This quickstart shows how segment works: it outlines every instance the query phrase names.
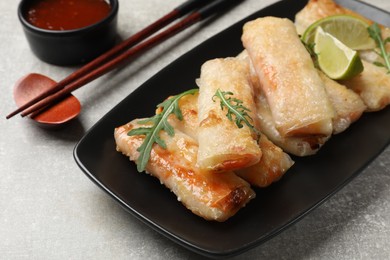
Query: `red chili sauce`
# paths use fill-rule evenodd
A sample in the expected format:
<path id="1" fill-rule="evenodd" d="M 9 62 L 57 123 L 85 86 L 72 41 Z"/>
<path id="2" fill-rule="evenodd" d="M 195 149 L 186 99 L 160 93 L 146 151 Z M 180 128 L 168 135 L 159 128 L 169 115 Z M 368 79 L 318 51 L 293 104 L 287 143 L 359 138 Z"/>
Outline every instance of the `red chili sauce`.
<path id="1" fill-rule="evenodd" d="M 88 26 L 98 22 L 103 19 L 109 14 L 111 7 L 109 3 L 105 0 L 32 0 L 25 16 L 28 22 L 37 27 L 50 30 L 59 30 L 57 31 L 77 29 Z"/>

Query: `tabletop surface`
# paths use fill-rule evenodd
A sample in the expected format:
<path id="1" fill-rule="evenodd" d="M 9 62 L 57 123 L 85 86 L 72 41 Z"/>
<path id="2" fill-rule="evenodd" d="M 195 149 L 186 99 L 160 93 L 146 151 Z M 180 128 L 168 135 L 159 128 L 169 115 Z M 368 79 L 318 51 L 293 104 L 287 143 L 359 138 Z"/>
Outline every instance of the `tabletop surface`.
<path id="1" fill-rule="evenodd" d="M 204 258 L 183 248 L 148 227 L 127 212 L 88 179 L 77 166 L 72 155 L 74 146 L 88 129 L 125 97 L 153 75 L 180 56 L 210 37 L 252 13 L 277 1 L 273 0 L 247 0 L 218 18 L 195 26 L 147 52 L 129 66 L 105 76 L 74 92 L 83 106 L 82 112 L 77 119 L 62 129 L 51 131 L 40 128 L 30 120 L 17 117 L 7 121 L 5 115 L 15 108 L 12 96 L 14 82 L 31 71 L 47 75 L 59 81 L 78 67 L 60 67 L 47 64 L 39 60 L 31 53 L 16 15 L 18 1 L 0 1 L 2 17 L 0 25 L 0 66 L 2 94 L 0 128 L 0 231 L 1 237 L 0 250 L 2 259 L 201 259 Z M 299 222 L 264 244 L 232 259 L 390 259 L 390 147 L 386 148 L 357 178 Z M 118 26 L 120 36 L 124 38 L 139 30 L 180 4 L 182 0 L 161 1 L 155 0 L 142 1 L 126 0 L 120 2 Z M 366 0 L 372 4 L 390 12 L 390 0 Z"/>

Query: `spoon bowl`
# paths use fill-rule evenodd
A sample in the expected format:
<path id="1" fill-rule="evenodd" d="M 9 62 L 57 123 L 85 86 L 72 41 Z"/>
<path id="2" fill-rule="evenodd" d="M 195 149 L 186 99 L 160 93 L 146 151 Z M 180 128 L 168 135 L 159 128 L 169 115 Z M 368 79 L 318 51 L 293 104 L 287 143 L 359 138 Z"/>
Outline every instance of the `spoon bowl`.
<path id="1" fill-rule="evenodd" d="M 71 93 L 58 102 L 31 115 L 29 118 L 35 121 L 40 126 L 46 128 L 56 128 L 63 125 L 68 122 L 77 117 L 81 110 L 81 105 L 78 99 Z M 56 83 L 55 81 L 43 75 L 35 73 L 32 73 L 18 80 L 14 87 L 14 99 L 17 106 L 19 107 L 46 91 L 53 87 Z"/>

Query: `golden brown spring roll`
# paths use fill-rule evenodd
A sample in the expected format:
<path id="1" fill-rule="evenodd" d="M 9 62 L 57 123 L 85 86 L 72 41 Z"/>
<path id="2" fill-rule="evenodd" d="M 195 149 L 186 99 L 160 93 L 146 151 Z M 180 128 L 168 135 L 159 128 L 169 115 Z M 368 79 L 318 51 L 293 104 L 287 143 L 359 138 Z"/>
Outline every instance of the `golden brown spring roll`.
<path id="1" fill-rule="evenodd" d="M 333 134 L 337 134 L 342 132 L 348 128 L 351 124 L 361 117 L 361 116 L 366 109 L 366 106 L 363 101 L 358 94 L 344 86 L 326 76 L 322 71 L 318 71 L 321 78 L 325 84 L 326 91 L 335 111 L 335 116 L 333 119 Z"/>
<path id="2" fill-rule="evenodd" d="M 332 119 L 334 112 L 326 94 L 325 87 L 316 70 L 309 54 L 303 45 L 297 33 L 294 25 L 290 20 L 281 18 L 271 17 L 267 17 L 254 20 L 245 24 L 242 40 L 259 79 L 262 91 L 266 97 L 275 125 L 277 129 L 283 137 L 294 136 L 330 136 L 332 132 Z M 282 34 L 283 40 L 280 39 Z"/>
<path id="3" fill-rule="evenodd" d="M 349 88 L 360 95 L 367 107 L 367 111 L 377 111 L 382 109 L 390 104 L 390 76 L 387 72 L 385 68 L 379 67 L 363 60 L 363 64 L 364 68 L 363 72 L 356 76 L 351 79 L 342 81 L 341 82 Z"/>
<path id="4" fill-rule="evenodd" d="M 284 153 L 282 149 L 278 147 L 270 141 L 268 139 L 264 134 L 261 134 L 259 142 L 259 146 L 263 152 L 259 162 L 247 168 L 235 170 L 236 174 L 241 177 L 252 185 L 258 187 L 265 187 L 280 179 L 294 163 L 288 154 Z M 179 120 L 173 115 L 169 117 L 170 124 L 176 129 L 178 129 L 182 132 L 189 135 L 197 140 L 198 136 L 197 116 L 198 110 L 197 102 L 198 96 L 196 95 L 189 95 L 180 99 L 179 104 L 180 109 L 183 115 L 183 120 Z"/>
<path id="5" fill-rule="evenodd" d="M 311 135 L 296 137 L 291 136 L 287 137 L 282 136 L 276 127 L 270 109 L 266 100 L 264 96 L 258 94 L 256 101 L 257 111 L 257 115 L 259 119 L 260 131 L 268 137 L 273 143 L 281 148 L 286 152 L 298 156 L 307 156 L 315 154 L 331 136 L 315 135 Z"/>
<path id="6" fill-rule="evenodd" d="M 250 201 L 255 195 L 254 191 L 250 188 L 249 184 L 242 179 L 238 177 L 232 172 L 227 172 L 222 174 L 201 170 L 196 166 L 198 147 L 196 141 L 176 129 L 173 138 L 163 131 L 159 134 L 166 143 L 167 147 L 164 149 L 155 144 L 152 149 L 150 159 L 146 167 L 146 171 L 157 178 L 176 195 L 179 201 L 195 214 L 209 220 L 224 221 L 233 216 L 236 212 Z M 115 129 L 114 135 L 118 151 L 129 157 L 131 161 L 136 161 L 139 155 L 137 149 L 145 138 L 142 136 L 128 136 L 127 133 L 132 129 L 140 126 L 136 124 L 137 119 L 131 122 Z"/>
<path id="7" fill-rule="evenodd" d="M 250 166 L 246 168 L 239 169 L 235 171 L 236 174 L 254 186 L 264 188 L 281 179 L 282 176 L 293 166 L 294 162 L 288 154 L 284 153 L 282 149 L 273 143 L 263 134 L 260 135 L 259 145 L 262 151 L 262 156 L 260 162 L 254 165 Z"/>
<path id="8" fill-rule="evenodd" d="M 352 123 L 359 119 L 362 114 L 366 109 L 366 107 L 363 101 L 358 94 L 328 77 L 322 72 L 318 70 L 319 75 L 321 79 L 325 85 L 326 92 L 335 112 L 335 117 L 332 119 L 333 123 L 333 134 L 339 133 L 345 130 Z M 236 57 L 248 62 L 251 69 L 251 77 L 252 85 L 254 88 L 255 97 L 262 96 L 260 84 L 255 71 L 246 51 L 244 50 Z M 288 142 L 288 138 L 285 138 L 285 141 Z M 263 124 L 264 127 L 268 124 Z M 296 143 L 296 138 L 293 142 Z M 292 153 L 296 155 L 296 152 Z M 257 102 L 257 99 L 254 100 Z"/>
<path id="9" fill-rule="evenodd" d="M 329 137 L 317 136 L 293 137 L 282 137 L 276 128 L 270 109 L 260 87 L 261 84 L 251 61 L 246 50 L 244 50 L 236 57 L 248 63 L 250 68 L 251 80 L 255 95 L 257 123 L 260 130 L 264 135 L 279 147 L 285 151 L 291 154 L 299 156 L 307 156 L 316 153 Z M 280 168 L 284 168 L 281 165 Z"/>
<path id="10" fill-rule="evenodd" d="M 261 151 L 257 143 L 257 134 L 244 124 L 241 128 L 227 118 L 227 108 L 221 109 L 220 99 L 214 96 L 218 90 L 232 92 L 234 97 L 242 101 L 244 106 L 249 109 L 248 113 L 253 119 L 255 107 L 252 90 L 248 77 L 248 68 L 246 63 L 234 58 L 228 58 L 224 59 L 216 59 L 208 61 L 202 65 L 200 78 L 196 81 L 200 88 L 199 92 L 198 105 L 199 110 L 198 119 L 199 123 L 198 140 L 199 145 L 198 158 L 198 164 L 200 168 L 218 171 L 227 171 L 250 166 L 258 162 L 261 157 Z"/>

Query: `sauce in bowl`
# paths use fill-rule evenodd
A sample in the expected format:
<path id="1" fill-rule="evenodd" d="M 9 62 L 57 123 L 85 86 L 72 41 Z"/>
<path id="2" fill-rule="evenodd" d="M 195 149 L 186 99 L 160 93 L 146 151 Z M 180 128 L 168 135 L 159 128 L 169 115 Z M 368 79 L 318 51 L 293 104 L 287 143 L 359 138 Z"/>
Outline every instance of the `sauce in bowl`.
<path id="1" fill-rule="evenodd" d="M 82 28 L 97 23 L 107 17 L 111 10 L 110 4 L 104 0 L 32 0 L 25 14 L 26 20 L 31 24 L 41 29 L 62 31 Z"/>

